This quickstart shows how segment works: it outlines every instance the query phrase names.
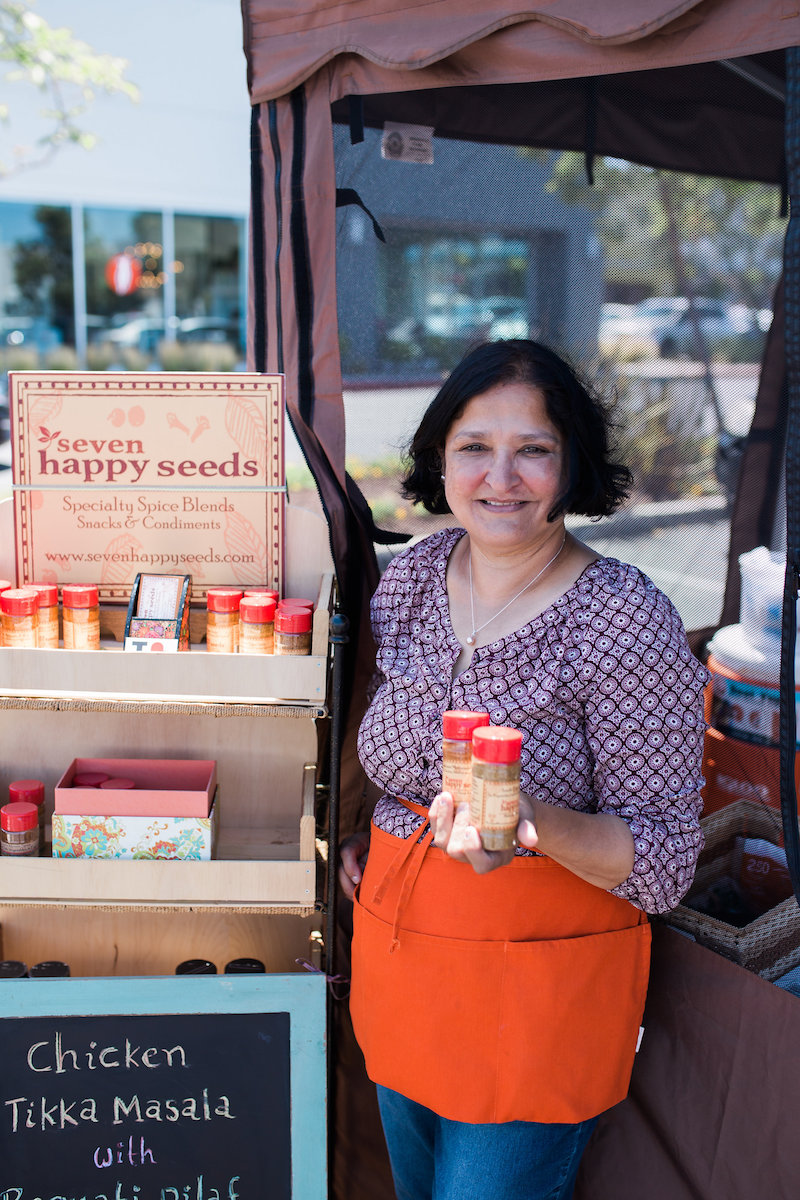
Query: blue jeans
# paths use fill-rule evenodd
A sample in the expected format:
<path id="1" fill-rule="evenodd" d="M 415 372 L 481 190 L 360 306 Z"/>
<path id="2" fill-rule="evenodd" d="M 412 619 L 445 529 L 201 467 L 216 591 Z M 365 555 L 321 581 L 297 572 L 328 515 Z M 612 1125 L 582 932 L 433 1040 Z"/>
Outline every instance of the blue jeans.
<path id="1" fill-rule="evenodd" d="M 378 1085 L 378 1100 L 398 1200 L 570 1200 L 581 1156 L 598 1118 L 575 1124 L 545 1124 L 519 1121 L 497 1124 L 470 1124 L 449 1120 L 391 1090 Z"/>

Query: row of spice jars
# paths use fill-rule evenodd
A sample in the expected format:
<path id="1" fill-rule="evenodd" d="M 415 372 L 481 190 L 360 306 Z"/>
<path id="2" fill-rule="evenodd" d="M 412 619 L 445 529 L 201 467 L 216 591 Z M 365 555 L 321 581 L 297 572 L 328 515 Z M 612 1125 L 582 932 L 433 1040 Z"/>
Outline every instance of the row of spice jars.
<path id="1" fill-rule="evenodd" d="M 11 648 L 57 648 L 59 644 L 59 598 L 57 584 L 36 582 L 15 588 L 10 581 L 2 580 L 0 584 L 0 646 Z M 62 620 L 64 649 L 91 650 L 100 648 L 99 588 L 93 584 L 64 584 L 62 588 Z"/>
<path id="2" fill-rule="evenodd" d="M 301 598 L 279 598 L 278 593 L 267 589 L 239 589 L 232 587 L 210 587 L 207 593 L 207 619 L 206 644 L 208 652 L 289 655 L 311 655 L 314 601 Z"/>

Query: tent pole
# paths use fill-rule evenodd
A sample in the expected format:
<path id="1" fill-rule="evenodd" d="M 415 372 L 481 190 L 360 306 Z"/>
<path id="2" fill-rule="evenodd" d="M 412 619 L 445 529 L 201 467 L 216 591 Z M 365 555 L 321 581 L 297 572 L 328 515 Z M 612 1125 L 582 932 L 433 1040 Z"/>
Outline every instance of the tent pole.
<path id="1" fill-rule="evenodd" d="M 780 682 L 780 788 L 782 823 L 789 870 L 796 898 L 800 904 L 800 843 L 795 776 L 796 741 L 796 701 L 795 662 L 797 594 L 800 577 L 800 49 L 793 47 L 786 50 L 787 102 L 785 139 L 790 215 L 785 244 L 785 335 L 788 396 L 785 473 L 786 503 L 786 567 L 783 600 Z"/>

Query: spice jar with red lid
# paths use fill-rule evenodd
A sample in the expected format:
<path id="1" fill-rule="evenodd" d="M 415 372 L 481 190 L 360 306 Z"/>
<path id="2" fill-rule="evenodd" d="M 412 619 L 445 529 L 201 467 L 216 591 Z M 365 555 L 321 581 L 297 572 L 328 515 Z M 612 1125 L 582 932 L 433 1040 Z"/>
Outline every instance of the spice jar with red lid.
<path id="1" fill-rule="evenodd" d="M 39 854 L 40 844 L 38 808 L 36 804 L 24 801 L 8 802 L 0 808 L 0 855 L 35 856 Z"/>
<path id="2" fill-rule="evenodd" d="M 474 729 L 472 736 L 472 782 L 470 812 L 470 822 L 479 830 L 484 848 L 488 850 L 499 850 L 515 846 L 517 828 L 519 821 L 519 788 L 522 733 L 518 730 L 497 725 Z"/>
<path id="3" fill-rule="evenodd" d="M 99 591 L 96 584 L 63 584 L 62 595 L 63 640 L 65 649 L 80 650 L 98 650 L 100 644 Z"/>
<path id="4" fill-rule="evenodd" d="M 274 624 L 274 643 L 276 655 L 311 655 L 311 646 L 312 614 L 308 609 L 280 607 L 276 610 Z"/>
<path id="5" fill-rule="evenodd" d="M 0 593 L 0 617 L 2 625 L 2 645 L 8 648 L 35 648 L 38 644 L 38 621 L 39 595 L 32 588 L 8 588 Z"/>
<path id="6" fill-rule="evenodd" d="M 236 653 L 239 645 L 239 608 L 243 593 L 242 589 L 227 587 L 210 587 L 207 592 L 207 618 L 206 641 L 207 651 L 215 653 Z"/>

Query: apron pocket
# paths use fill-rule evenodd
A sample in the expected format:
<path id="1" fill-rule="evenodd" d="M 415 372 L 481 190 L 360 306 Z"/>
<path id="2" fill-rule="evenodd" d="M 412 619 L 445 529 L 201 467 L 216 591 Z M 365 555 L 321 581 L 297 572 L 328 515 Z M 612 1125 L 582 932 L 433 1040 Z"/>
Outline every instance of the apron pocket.
<path id="1" fill-rule="evenodd" d="M 647 921 L 625 929 L 573 938 L 542 942 L 468 941 L 401 930 L 399 943 L 392 952 L 392 926 L 355 902 L 350 1013 L 370 1078 L 451 1119 L 475 1123 L 493 1123 L 517 1119 L 550 1122 L 575 1122 L 591 1118 L 623 1098 L 627 1091 L 647 986 L 650 930 Z"/>

